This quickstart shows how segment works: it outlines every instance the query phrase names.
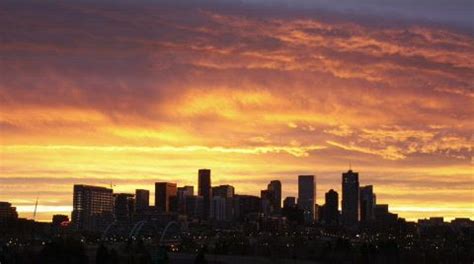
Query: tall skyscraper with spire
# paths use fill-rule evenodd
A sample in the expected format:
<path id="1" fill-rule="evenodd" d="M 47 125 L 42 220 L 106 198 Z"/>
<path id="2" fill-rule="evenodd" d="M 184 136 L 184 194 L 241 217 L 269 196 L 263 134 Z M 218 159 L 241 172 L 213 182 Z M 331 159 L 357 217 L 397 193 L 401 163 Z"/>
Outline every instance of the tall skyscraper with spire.
<path id="1" fill-rule="evenodd" d="M 347 226 L 353 226 L 358 224 L 359 218 L 359 177 L 358 173 L 351 170 L 347 172 L 342 174 L 342 212 L 341 216 L 343 224 Z"/>

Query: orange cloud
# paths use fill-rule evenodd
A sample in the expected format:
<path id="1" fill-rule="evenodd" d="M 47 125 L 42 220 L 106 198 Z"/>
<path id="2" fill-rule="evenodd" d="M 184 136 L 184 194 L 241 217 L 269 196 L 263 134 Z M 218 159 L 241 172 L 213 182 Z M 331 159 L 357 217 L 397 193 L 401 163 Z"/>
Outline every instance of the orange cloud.
<path id="1" fill-rule="evenodd" d="M 24 216 L 28 216 L 37 195 L 41 195 L 41 216 L 47 219 L 54 212 L 70 210 L 72 183 L 102 184 L 117 183 L 116 190 L 130 192 L 135 188 L 152 189 L 153 182 L 160 180 L 176 181 L 180 184 L 196 184 L 196 170 L 202 167 L 213 168 L 213 182 L 234 184 L 240 193 L 257 194 L 269 180 L 277 178 L 283 181 L 285 195 L 296 195 L 296 175 L 306 173 L 317 174 L 318 203 L 322 203 L 325 190 L 340 187 L 340 174 L 350 162 L 361 172 L 361 182 L 375 185 L 380 201 L 388 203 L 402 216 L 413 218 L 438 213 L 450 217 L 473 216 L 467 204 L 472 180 L 472 97 L 474 37 L 453 27 L 391 21 L 375 26 L 362 20 L 331 13 L 311 16 L 293 10 L 284 16 L 271 10 L 215 9 L 194 6 L 179 8 L 154 3 L 147 8 L 135 6 L 140 15 L 119 5 L 114 12 L 105 6 L 89 3 L 46 3 L 50 8 L 42 8 L 35 12 L 39 19 L 14 4 L 5 4 L 0 13 L 0 28 L 3 38 L 0 52 L 0 200 L 12 200 Z"/>

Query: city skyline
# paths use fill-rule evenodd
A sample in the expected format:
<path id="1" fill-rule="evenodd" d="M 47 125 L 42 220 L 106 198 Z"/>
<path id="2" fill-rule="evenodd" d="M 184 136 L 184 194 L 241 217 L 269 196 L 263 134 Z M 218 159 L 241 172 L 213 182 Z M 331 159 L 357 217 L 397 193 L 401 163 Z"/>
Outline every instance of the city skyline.
<path id="1" fill-rule="evenodd" d="M 271 180 L 279 180 L 283 186 L 282 197 L 297 196 L 298 184 L 295 178 L 299 175 L 316 175 L 316 202 L 322 203 L 328 190 L 333 189 L 341 195 L 341 173 L 351 166 L 361 173 L 360 186 L 373 185 L 379 203 L 390 204 L 390 210 L 409 220 L 433 216 L 474 218 L 472 139 L 474 106 L 474 47 L 472 1 L 461 0 L 419 1 L 412 3 L 401 1 L 344 0 L 340 5 L 326 1 L 286 0 L 206 1 L 93 1 L 7 1 L 0 1 L 0 200 L 14 203 L 21 217 L 31 218 L 38 198 L 37 219 L 50 221 L 52 215 L 72 212 L 72 184 L 80 183 L 113 187 L 118 193 L 147 188 L 153 196 L 155 182 L 178 182 L 180 186 L 193 185 L 195 193 L 199 192 L 195 168 L 212 167 L 212 186 L 231 183 L 237 193 L 259 196 Z"/>
<path id="2" fill-rule="evenodd" d="M 379 204 L 388 208 L 389 204 L 385 202 L 377 203 L 374 185 L 362 185 L 359 181 L 359 172 L 353 171 L 351 165 L 348 170 L 341 173 L 340 190 L 336 187 L 325 190 L 320 195 L 324 197 L 320 202 L 316 197 L 318 183 L 316 175 L 296 175 L 295 179 L 298 189 L 295 195 L 286 195 L 285 189 L 279 180 L 274 179 L 269 182 L 266 189 L 261 190 L 259 194 L 253 194 L 237 192 L 232 182 L 222 183 L 215 185 L 209 184 L 212 182 L 211 169 L 199 169 L 197 175 L 196 186 L 200 186 L 199 182 L 204 178 L 204 187 L 209 186 L 210 199 L 202 199 L 204 219 L 214 217 L 211 209 L 214 197 L 231 197 L 238 195 L 257 197 L 261 202 L 261 213 L 266 215 L 281 214 L 281 209 L 285 205 L 284 200 L 293 198 L 295 205 L 302 211 L 307 223 L 314 221 L 321 217 L 320 221 L 332 220 L 342 225 L 349 226 L 373 221 L 376 208 Z M 177 182 L 171 182 L 157 181 L 152 184 L 152 192 L 148 189 L 123 190 L 117 191 L 113 183 L 100 185 L 75 183 L 73 187 L 73 196 L 71 208 L 80 206 L 76 200 L 76 191 L 89 188 L 110 194 L 110 197 L 129 197 L 133 199 L 133 207 L 139 212 L 146 210 L 149 206 L 158 212 L 169 213 L 173 212 L 186 214 L 180 206 L 180 201 L 187 196 L 204 197 L 200 191 L 194 193 L 194 185 L 184 185 Z M 42 222 L 51 222 L 53 215 L 68 215 L 73 222 L 77 218 L 72 211 L 55 211 L 45 215 L 50 218 L 29 217 L 19 211 L 17 216 Z M 396 213 L 396 216 L 409 221 L 416 221 L 431 218 L 441 217 L 449 221 L 458 218 L 472 218 L 468 216 L 447 217 L 443 215 L 429 213 L 418 218 L 408 218 Z M 337 203 L 335 208 L 337 216 L 317 215 L 318 210 L 325 210 L 327 203 L 333 208 Z M 267 192 L 274 191 L 274 184 L 278 184 L 278 194 L 272 192 L 269 199 Z M 271 212 L 265 209 L 269 204 L 264 204 L 264 199 L 268 199 L 272 207 Z M 110 212 L 115 203 L 110 200 Z M 279 203 L 275 200 L 274 195 L 280 198 Z M 205 209 L 206 200 L 209 205 L 209 209 Z M 352 220 L 347 220 L 349 214 L 352 214 Z M 389 212 L 398 213 L 391 208 Z M 220 189 L 218 194 L 215 194 L 215 190 Z M 229 191 L 230 187 L 232 193 L 228 196 Z M 158 190 L 161 195 L 156 195 Z M 345 197 L 348 202 L 343 202 Z M 313 182 L 313 188 L 309 185 Z M 371 204 L 365 204 L 368 200 Z M 380 200 L 385 201 L 382 196 Z M 174 202 L 174 207 L 170 204 Z M 11 202 L 7 200 L 3 202 Z"/>

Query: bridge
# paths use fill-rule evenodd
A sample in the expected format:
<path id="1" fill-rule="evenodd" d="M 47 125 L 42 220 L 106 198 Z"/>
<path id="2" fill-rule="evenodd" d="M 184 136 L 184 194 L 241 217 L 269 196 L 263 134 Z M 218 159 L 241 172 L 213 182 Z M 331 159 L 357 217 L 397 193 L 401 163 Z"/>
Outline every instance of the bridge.
<path id="1" fill-rule="evenodd" d="M 147 230 L 149 235 L 151 230 L 151 236 L 154 240 L 158 241 L 160 246 L 165 246 L 167 247 L 176 245 L 181 242 L 181 226 L 178 222 L 174 221 L 170 221 L 163 229 L 158 228 L 153 221 L 142 220 L 135 223 L 128 233 L 126 237 L 130 240 L 135 240 L 141 237 L 145 236 L 144 230 Z M 102 234 L 101 238 L 104 242 L 106 240 L 111 236 L 115 236 L 119 235 L 124 238 L 125 238 L 122 225 L 116 221 L 115 221 L 108 225 Z"/>

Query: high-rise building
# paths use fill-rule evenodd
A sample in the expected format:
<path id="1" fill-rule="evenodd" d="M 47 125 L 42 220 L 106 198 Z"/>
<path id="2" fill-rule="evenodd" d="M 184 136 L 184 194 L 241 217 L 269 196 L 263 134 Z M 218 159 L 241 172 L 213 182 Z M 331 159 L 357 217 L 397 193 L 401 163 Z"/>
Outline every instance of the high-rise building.
<path id="1" fill-rule="evenodd" d="M 325 224 L 330 225 L 334 225 L 338 224 L 339 220 L 338 201 L 338 193 L 332 189 L 325 194 L 325 203 L 323 211 L 323 220 Z"/>
<path id="2" fill-rule="evenodd" d="M 217 221 L 225 221 L 228 219 L 227 216 L 227 209 L 228 211 L 227 204 L 227 198 L 219 196 L 213 196 L 211 203 L 211 217 Z"/>
<path id="3" fill-rule="evenodd" d="M 113 194 L 114 200 L 114 212 L 115 220 L 122 223 L 127 222 L 131 222 L 133 217 L 133 214 L 135 210 L 135 198 L 133 194 L 123 193 L 115 193 L 117 194 Z"/>
<path id="4" fill-rule="evenodd" d="M 233 186 L 229 185 L 218 185 L 220 186 L 212 187 L 212 195 L 213 197 L 218 196 L 225 198 L 231 198 L 233 197 L 235 193 L 235 189 Z"/>
<path id="5" fill-rule="evenodd" d="M 150 193 L 148 190 L 140 189 L 136 189 L 135 194 L 135 209 L 137 212 L 141 212 L 149 208 L 149 199 Z"/>
<path id="6" fill-rule="evenodd" d="M 360 187 L 360 221 L 365 223 L 370 222 L 375 220 L 375 216 L 374 213 L 376 201 L 375 200 L 375 196 L 373 192 L 373 186 L 371 185 L 366 185 L 368 186 L 364 186 Z"/>
<path id="7" fill-rule="evenodd" d="M 376 204 L 374 210 L 374 217 L 378 224 L 384 226 L 392 225 L 396 223 L 398 219 L 398 215 L 389 212 L 389 205 L 387 204 Z"/>
<path id="8" fill-rule="evenodd" d="M 203 197 L 201 196 L 197 196 L 193 195 L 191 196 L 187 196 L 186 198 L 185 215 L 192 218 L 202 218 L 203 212 Z"/>
<path id="9" fill-rule="evenodd" d="M 203 197 L 203 214 L 202 218 L 207 220 L 210 215 L 210 211 L 212 195 L 211 182 L 211 170 L 207 169 L 200 169 L 198 172 L 198 195 Z"/>
<path id="10" fill-rule="evenodd" d="M 106 227 L 109 223 L 113 221 L 113 191 L 114 190 L 102 187 L 83 185 L 74 185 L 73 196 L 73 207 L 72 218 L 73 226 L 78 230 L 88 230 L 93 231 L 100 230 Z"/>
<path id="11" fill-rule="evenodd" d="M 156 183 L 155 184 L 155 206 L 158 211 L 165 212 L 170 212 L 174 211 L 173 209 L 177 206 L 173 203 L 176 203 L 177 190 L 177 186 L 176 183 L 162 182 L 158 182 Z"/>
<path id="12" fill-rule="evenodd" d="M 7 202 L 0 202 L 0 221 L 3 220 L 12 219 L 16 219 L 18 218 L 18 214 L 16 210 L 16 207 L 12 207 L 11 203 Z"/>
<path id="13" fill-rule="evenodd" d="M 304 216 L 304 220 L 306 224 L 310 224 L 314 222 L 315 216 L 315 202 L 316 192 L 315 183 L 315 179 L 314 175 L 300 175 L 298 178 L 298 206 L 303 212 Z"/>
<path id="14" fill-rule="evenodd" d="M 177 202 L 178 212 L 181 214 L 186 214 L 186 201 L 187 197 L 195 195 L 194 194 L 194 187 L 192 186 L 184 186 L 182 187 L 178 187 L 177 192 Z"/>
<path id="15" fill-rule="evenodd" d="M 234 218 L 240 221 L 244 220 L 247 215 L 249 214 L 256 213 L 260 212 L 261 204 L 261 200 L 260 198 L 256 196 L 246 195 L 235 195 L 233 201 L 234 201 L 233 205 L 234 205 Z"/>
<path id="16" fill-rule="evenodd" d="M 353 226 L 358 224 L 359 218 L 359 180 L 358 173 L 351 170 L 347 172 L 342 174 L 342 213 L 341 215 L 342 219 L 342 223 L 347 226 Z"/>
<path id="17" fill-rule="evenodd" d="M 268 190 L 261 190 L 261 196 L 260 194 L 261 204 L 261 209 L 263 214 L 267 215 L 267 216 L 272 214 L 274 210 L 273 207 L 273 198 L 274 196 L 272 191 Z"/>
<path id="18" fill-rule="evenodd" d="M 272 196 L 270 201 L 272 206 L 273 210 L 274 213 L 279 214 L 281 213 L 281 205 L 282 187 L 281 182 L 278 180 L 273 180 L 267 185 L 267 190 L 270 191 Z"/>
<path id="19" fill-rule="evenodd" d="M 296 207 L 296 198 L 294 197 L 286 197 L 283 202 L 283 207 L 286 208 L 291 208 Z"/>
<path id="20" fill-rule="evenodd" d="M 218 221 L 228 221 L 232 220 L 234 215 L 233 210 L 234 212 L 233 205 L 233 199 L 235 192 L 235 188 L 230 185 L 219 185 L 221 186 L 212 187 L 212 198 L 213 196 L 212 202 L 211 213 L 212 217 Z M 213 199 L 217 197 L 223 199 Z"/>

